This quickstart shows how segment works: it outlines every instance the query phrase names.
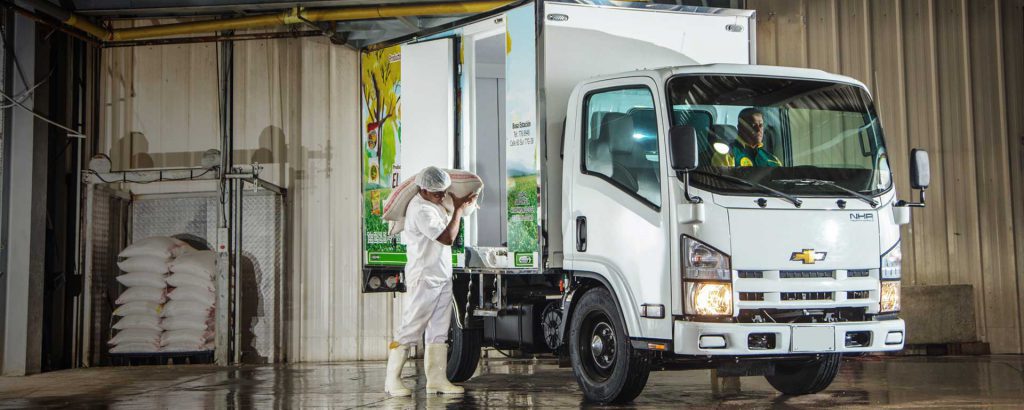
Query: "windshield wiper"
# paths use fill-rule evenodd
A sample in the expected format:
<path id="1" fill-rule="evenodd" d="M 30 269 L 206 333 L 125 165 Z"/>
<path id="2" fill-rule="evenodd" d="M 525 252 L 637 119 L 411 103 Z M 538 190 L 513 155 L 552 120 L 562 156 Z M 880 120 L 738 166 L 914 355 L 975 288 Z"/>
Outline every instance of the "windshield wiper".
<path id="1" fill-rule="evenodd" d="M 872 198 L 859 192 L 835 183 L 834 181 L 815 179 L 786 179 L 784 180 L 774 180 L 775 183 L 789 184 L 811 186 L 827 186 L 837 189 L 853 196 L 869 204 L 873 208 L 878 206 L 878 202 Z"/>
<path id="2" fill-rule="evenodd" d="M 766 186 L 762 184 L 750 181 L 729 175 L 719 174 L 698 170 L 694 170 L 690 172 L 711 177 L 719 178 L 728 181 L 740 184 L 759 189 L 763 192 L 771 194 L 774 196 L 785 199 L 792 203 L 797 207 L 802 206 L 802 200 L 793 196 Z"/>

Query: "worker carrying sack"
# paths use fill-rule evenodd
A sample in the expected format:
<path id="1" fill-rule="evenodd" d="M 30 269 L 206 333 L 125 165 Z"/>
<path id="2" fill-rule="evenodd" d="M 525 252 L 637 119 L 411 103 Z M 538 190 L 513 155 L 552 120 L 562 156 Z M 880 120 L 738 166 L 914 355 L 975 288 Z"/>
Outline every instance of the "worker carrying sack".
<path id="1" fill-rule="evenodd" d="M 393 190 L 385 202 L 382 218 L 389 222 L 389 235 L 396 235 L 404 230 L 404 221 L 407 207 L 412 198 L 419 193 L 419 187 L 414 183 L 419 173 L 408 178 Z M 483 188 L 483 182 L 479 176 L 468 171 L 451 169 L 445 169 L 451 179 L 451 186 L 447 189 L 448 193 L 458 197 L 464 197 L 470 194 L 479 194 Z M 450 196 L 445 196 L 443 205 L 450 214 L 455 210 Z M 475 208 L 471 208 L 464 216 L 469 216 Z"/>

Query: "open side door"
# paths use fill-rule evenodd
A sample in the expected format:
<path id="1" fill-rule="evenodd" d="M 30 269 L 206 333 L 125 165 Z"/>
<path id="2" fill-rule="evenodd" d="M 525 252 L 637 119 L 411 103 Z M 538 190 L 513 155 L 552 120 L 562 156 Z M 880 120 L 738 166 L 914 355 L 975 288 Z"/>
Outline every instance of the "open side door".
<path id="1" fill-rule="evenodd" d="M 401 128 L 402 178 L 408 178 L 429 165 L 444 168 L 455 168 L 455 129 L 454 52 L 452 39 L 446 38 L 401 46 L 402 63 L 401 68 L 401 92 L 402 120 Z"/>

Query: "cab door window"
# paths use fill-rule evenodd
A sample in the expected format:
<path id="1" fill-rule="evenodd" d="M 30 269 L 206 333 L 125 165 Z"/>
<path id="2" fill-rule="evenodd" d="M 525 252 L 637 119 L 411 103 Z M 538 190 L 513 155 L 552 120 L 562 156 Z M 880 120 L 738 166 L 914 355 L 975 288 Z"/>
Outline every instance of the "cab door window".
<path id="1" fill-rule="evenodd" d="M 584 106 L 584 122 L 580 128 L 584 130 L 583 147 L 583 173 L 601 178 L 650 206 L 660 209 L 661 201 L 658 130 L 653 93 L 648 87 L 637 86 L 594 91 L 586 95 Z"/>

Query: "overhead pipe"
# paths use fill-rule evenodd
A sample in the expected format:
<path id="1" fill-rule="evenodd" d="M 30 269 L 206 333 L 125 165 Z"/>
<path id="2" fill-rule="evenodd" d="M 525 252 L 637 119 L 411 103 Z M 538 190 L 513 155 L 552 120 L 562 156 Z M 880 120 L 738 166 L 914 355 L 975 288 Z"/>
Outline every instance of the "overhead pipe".
<path id="1" fill-rule="evenodd" d="M 87 19 L 69 11 L 63 9 L 45 0 L 23 0 L 23 3 L 38 11 L 57 19 L 66 25 L 76 28 L 104 41 L 109 39 L 110 31 L 93 23 Z"/>
<path id="2" fill-rule="evenodd" d="M 165 24 L 141 27 L 117 29 L 106 29 L 92 23 L 83 17 L 62 9 L 44 0 L 24 0 L 29 4 L 44 13 L 59 19 L 66 24 L 86 32 L 104 41 L 124 41 L 234 30 L 266 28 L 311 22 L 361 20 L 400 17 L 482 13 L 509 4 L 511 0 L 490 0 L 408 5 L 382 5 L 315 9 L 295 8 L 279 13 L 211 20 Z"/>

